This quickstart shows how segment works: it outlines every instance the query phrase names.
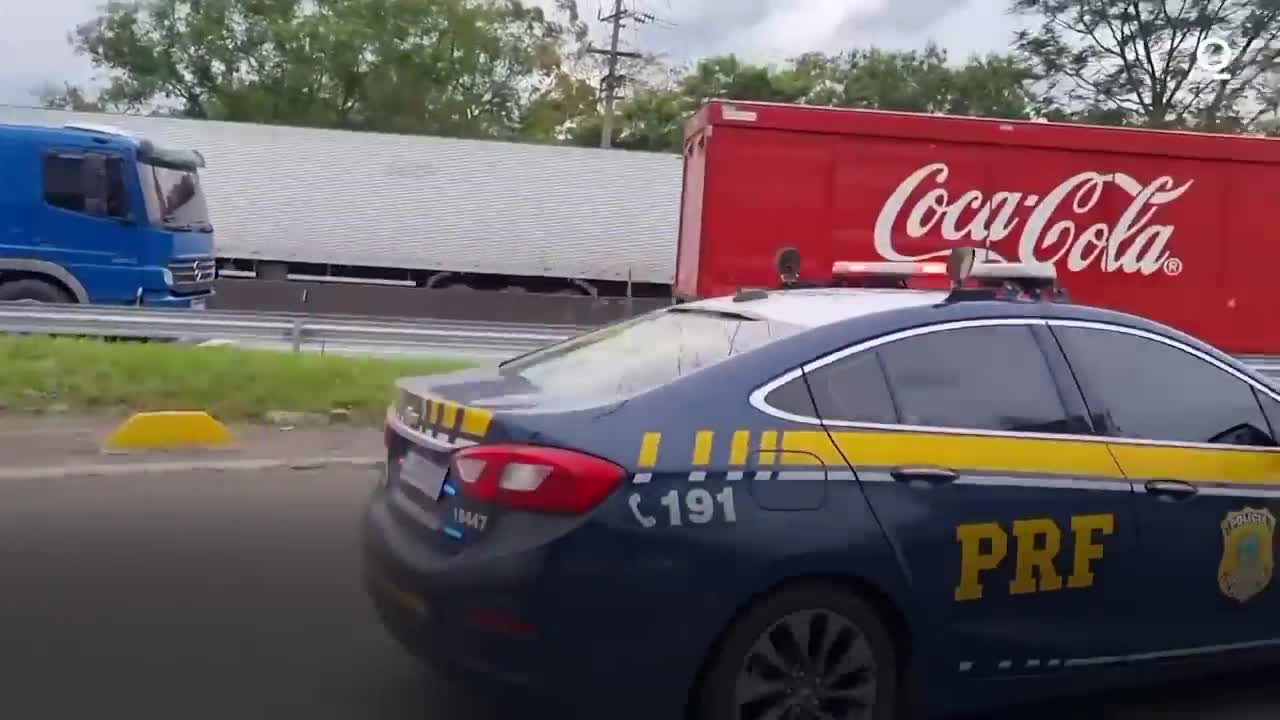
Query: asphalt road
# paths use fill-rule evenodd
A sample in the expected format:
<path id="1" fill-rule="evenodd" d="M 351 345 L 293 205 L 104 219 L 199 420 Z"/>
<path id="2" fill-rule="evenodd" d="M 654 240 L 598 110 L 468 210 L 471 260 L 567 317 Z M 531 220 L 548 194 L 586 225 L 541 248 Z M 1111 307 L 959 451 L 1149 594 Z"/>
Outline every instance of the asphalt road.
<path id="1" fill-rule="evenodd" d="M 373 479 L 371 471 L 346 469 L 0 481 L 0 717 L 51 720 L 88 718 L 257 720 L 488 720 L 498 713 L 479 699 L 451 691 L 398 648 L 380 629 L 359 588 L 356 541 L 359 512 Z M 1268 674 L 1070 703 L 1016 713 L 1018 717 L 1124 720 L 1153 718 L 1273 719 L 1280 716 L 1280 685 Z M 538 717 L 535 708 L 522 713 L 504 717 Z"/>

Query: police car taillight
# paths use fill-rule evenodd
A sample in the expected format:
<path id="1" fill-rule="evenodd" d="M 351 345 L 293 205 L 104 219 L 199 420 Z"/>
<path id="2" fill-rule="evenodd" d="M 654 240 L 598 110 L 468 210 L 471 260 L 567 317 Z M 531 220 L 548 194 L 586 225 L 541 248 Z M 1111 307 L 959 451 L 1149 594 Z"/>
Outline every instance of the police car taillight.
<path id="1" fill-rule="evenodd" d="M 576 451 L 538 446 L 504 444 L 475 446 L 456 452 L 451 463 L 461 492 L 466 496 L 514 509 L 561 514 L 577 514 L 590 511 L 621 485 L 626 476 L 625 469 L 609 461 Z"/>

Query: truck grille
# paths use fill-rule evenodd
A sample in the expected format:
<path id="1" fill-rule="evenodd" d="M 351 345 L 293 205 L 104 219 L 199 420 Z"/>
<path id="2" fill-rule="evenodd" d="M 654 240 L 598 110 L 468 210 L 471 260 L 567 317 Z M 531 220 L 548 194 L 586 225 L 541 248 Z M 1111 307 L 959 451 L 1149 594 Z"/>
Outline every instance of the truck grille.
<path id="1" fill-rule="evenodd" d="M 212 258 L 189 258 L 170 262 L 168 267 L 173 276 L 174 290 L 182 292 L 194 292 L 207 290 L 212 287 L 216 276 L 216 261 Z"/>

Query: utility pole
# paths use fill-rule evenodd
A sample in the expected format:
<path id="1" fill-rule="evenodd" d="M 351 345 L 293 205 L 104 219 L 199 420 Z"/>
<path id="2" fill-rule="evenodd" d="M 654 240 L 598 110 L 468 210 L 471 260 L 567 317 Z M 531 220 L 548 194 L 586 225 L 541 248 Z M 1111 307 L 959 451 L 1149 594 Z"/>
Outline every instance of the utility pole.
<path id="1" fill-rule="evenodd" d="M 654 21 L 654 15 L 629 10 L 625 5 L 624 0 L 613 0 L 613 11 L 608 15 L 599 15 L 598 20 L 611 24 L 611 38 L 609 50 L 590 47 L 589 52 L 608 57 L 608 70 L 601 82 L 601 91 L 604 97 L 604 114 L 602 127 L 601 148 L 611 148 L 614 119 L 614 106 L 626 78 L 618 72 L 619 58 L 642 58 L 642 53 L 619 50 L 620 35 L 624 22 L 630 19 L 642 24 Z"/>

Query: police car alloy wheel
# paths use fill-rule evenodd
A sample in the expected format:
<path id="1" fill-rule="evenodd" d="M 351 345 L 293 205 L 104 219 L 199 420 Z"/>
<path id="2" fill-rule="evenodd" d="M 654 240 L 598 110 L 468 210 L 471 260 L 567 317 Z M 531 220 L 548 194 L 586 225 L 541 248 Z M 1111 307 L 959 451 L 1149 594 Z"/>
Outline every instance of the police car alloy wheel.
<path id="1" fill-rule="evenodd" d="M 730 630 L 708 670 L 702 689 L 700 720 L 887 720 L 893 716 L 897 682 L 896 655 L 891 636 L 870 605 L 844 588 L 822 584 L 787 589 L 764 600 L 744 614 Z"/>

